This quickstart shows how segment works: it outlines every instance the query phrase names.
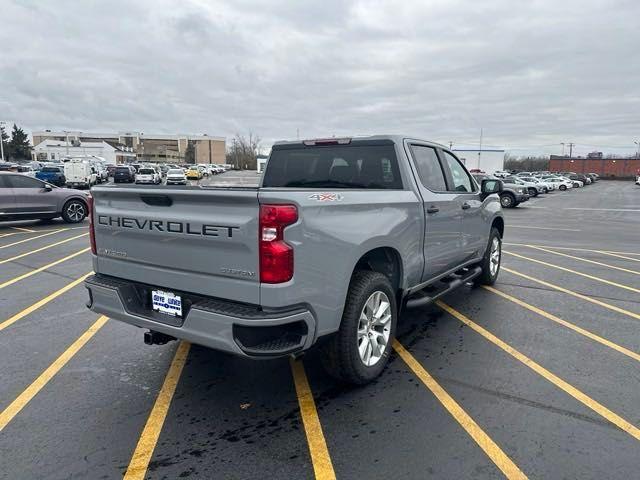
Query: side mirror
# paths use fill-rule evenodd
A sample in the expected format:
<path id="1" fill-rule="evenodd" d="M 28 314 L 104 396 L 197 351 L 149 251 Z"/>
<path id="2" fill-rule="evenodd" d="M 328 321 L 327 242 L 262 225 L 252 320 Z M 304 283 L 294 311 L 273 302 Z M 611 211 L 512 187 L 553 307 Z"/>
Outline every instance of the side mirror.
<path id="1" fill-rule="evenodd" d="M 46 192 L 51 192 L 53 190 L 51 186 L 46 184 L 43 186 L 43 190 Z"/>
<path id="2" fill-rule="evenodd" d="M 481 183 L 481 192 L 483 197 L 485 198 L 489 195 L 496 193 L 499 193 L 503 191 L 503 183 L 501 180 L 493 179 L 483 179 Z"/>

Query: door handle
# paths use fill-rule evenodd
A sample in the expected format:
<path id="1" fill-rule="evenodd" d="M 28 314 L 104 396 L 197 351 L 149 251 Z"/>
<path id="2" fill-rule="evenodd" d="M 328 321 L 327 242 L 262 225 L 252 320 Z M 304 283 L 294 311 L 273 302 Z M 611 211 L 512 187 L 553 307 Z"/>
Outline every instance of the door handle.
<path id="1" fill-rule="evenodd" d="M 464 203 L 463 203 L 461 208 L 464 210 L 466 210 L 472 207 L 466 202 Z"/>
<path id="2" fill-rule="evenodd" d="M 431 214 L 439 212 L 439 208 L 435 206 L 430 206 L 432 207 L 428 207 L 426 211 L 427 211 L 428 214 Z"/>

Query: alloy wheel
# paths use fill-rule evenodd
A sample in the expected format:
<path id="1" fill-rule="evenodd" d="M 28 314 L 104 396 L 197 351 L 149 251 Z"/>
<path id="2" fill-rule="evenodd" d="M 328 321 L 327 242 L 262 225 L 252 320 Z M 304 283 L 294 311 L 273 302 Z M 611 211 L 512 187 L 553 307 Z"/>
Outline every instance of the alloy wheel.
<path id="1" fill-rule="evenodd" d="M 391 309 L 391 303 L 385 293 L 381 291 L 377 291 L 372 293 L 365 303 L 360 315 L 357 334 L 358 351 L 363 364 L 367 366 L 372 366 L 378 363 L 382 357 L 389 342 L 390 337 L 392 316 Z"/>

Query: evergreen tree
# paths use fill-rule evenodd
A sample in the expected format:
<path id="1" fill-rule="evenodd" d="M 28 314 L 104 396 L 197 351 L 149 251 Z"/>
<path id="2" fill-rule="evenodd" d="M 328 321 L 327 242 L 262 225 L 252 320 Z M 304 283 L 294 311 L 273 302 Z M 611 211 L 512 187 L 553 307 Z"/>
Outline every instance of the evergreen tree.
<path id="1" fill-rule="evenodd" d="M 12 131 L 12 137 L 9 143 L 10 158 L 19 159 L 27 159 L 31 158 L 31 147 L 28 135 L 14 123 Z"/>
<path id="2" fill-rule="evenodd" d="M 192 141 L 188 141 L 187 147 L 185 151 L 185 163 L 188 164 L 195 164 L 195 148 Z"/>

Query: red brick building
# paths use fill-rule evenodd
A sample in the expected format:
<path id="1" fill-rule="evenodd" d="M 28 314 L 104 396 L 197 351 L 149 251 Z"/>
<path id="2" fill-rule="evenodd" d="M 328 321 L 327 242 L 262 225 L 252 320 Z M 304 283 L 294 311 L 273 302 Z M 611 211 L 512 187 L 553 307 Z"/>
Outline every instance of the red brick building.
<path id="1" fill-rule="evenodd" d="M 597 173 L 601 178 L 631 178 L 640 173 L 640 159 L 634 157 L 630 158 L 571 158 L 564 156 L 551 155 L 548 169 L 553 172 Z"/>

